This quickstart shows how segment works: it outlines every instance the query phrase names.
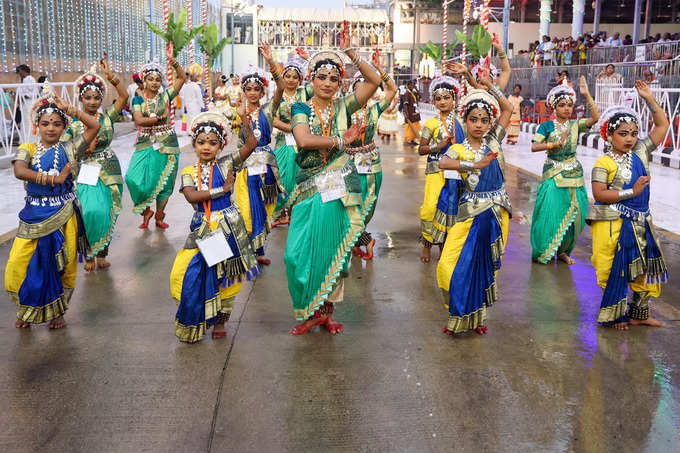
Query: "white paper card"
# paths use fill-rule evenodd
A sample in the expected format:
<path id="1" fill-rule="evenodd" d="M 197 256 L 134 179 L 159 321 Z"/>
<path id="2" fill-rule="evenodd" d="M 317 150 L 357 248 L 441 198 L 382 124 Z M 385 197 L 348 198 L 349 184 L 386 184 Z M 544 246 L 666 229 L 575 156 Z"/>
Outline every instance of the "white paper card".
<path id="1" fill-rule="evenodd" d="M 455 170 L 444 170 L 444 178 L 447 179 L 451 179 L 462 180 L 462 178 L 459 172 Z"/>
<path id="2" fill-rule="evenodd" d="M 160 151 L 161 145 L 161 143 L 157 141 L 154 141 L 153 144 L 153 149 L 157 151 Z"/>
<path id="3" fill-rule="evenodd" d="M 102 166 L 98 164 L 85 163 L 80 165 L 80 170 L 79 168 L 77 183 L 80 184 L 95 186 L 97 185 L 100 172 Z"/>
<path id="4" fill-rule="evenodd" d="M 370 165 L 357 165 L 356 167 L 359 174 L 372 174 L 372 166 Z"/>
<path id="5" fill-rule="evenodd" d="M 252 165 L 247 167 L 248 171 L 248 175 L 252 176 L 253 175 L 257 175 L 266 174 L 267 172 L 267 168 L 266 164 L 255 164 L 257 165 Z"/>
<path id="6" fill-rule="evenodd" d="M 288 133 L 286 134 L 285 135 L 285 141 L 286 145 L 293 146 L 297 145 L 294 137 L 292 133 Z"/>
<path id="7" fill-rule="evenodd" d="M 372 160 L 371 156 L 361 155 L 363 154 L 357 154 L 355 157 L 355 165 L 359 174 L 372 174 Z"/>
<path id="8" fill-rule="evenodd" d="M 265 152 L 256 152 L 251 155 L 246 162 L 247 167 L 248 171 L 248 175 L 259 175 L 267 173 L 267 167 L 266 163 L 267 161 L 267 156 Z"/>
<path id="9" fill-rule="evenodd" d="M 324 203 L 336 200 L 342 198 L 346 195 L 346 190 L 344 178 L 339 171 L 330 171 L 317 176 L 315 182 L 318 190 Z"/>
<path id="10" fill-rule="evenodd" d="M 218 230 L 201 239 L 197 239 L 196 243 L 206 263 L 211 267 L 230 258 L 234 255 L 222 230 L 218 229 Z"/>

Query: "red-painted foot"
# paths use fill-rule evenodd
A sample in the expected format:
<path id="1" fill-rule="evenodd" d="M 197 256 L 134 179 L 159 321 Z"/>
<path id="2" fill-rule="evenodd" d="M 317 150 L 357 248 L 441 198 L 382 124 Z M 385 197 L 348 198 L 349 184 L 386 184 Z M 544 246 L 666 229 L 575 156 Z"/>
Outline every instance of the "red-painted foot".
<path id="1" fill-rule="evenodd" d="M 262 256 L 258 256 L 257 258 L 257 262 L 260 264 L 267 266 L 271 264 L 271 260 Z"/>
<path id="2" fill-rule="evenodd" d="M 370 253 L 368 252 L 363 253 L 362 258 L 365 260 L 372 260 L 374 256 L 373 249 L 375 245 L 376 241 L 375 239 L 372 239 L 371 244 L 371 248 L 370 246 L 371 251 Z M 367 247 L 367 251 L 369 248 L 370 247 Z"/>
<path id="3" fill-rule="evenodd" d="M 156 213 L 155 218 L 155 224 L 157 228 L 164 229 L 168 229 L 169 225 L 163 221 L 165 217 L 165 212 L 161 210 L 160 210 Z"/>
<path id="4" fill-rule="evenodd" d="M 487 334 L 488 330 L 489 329 L 485 326 L 478 326 L 475 330 L 478 334 L 483 335 Z"/>
<path id="5" fill-rule="evenodd" d="M 143 222 L 139 226 L 140 229 L 144 229 L 148 228 L 149 223 L 150 219 L 154 216 L 154 211 L 151 210 L 148 206 L 142 214 L 143 218 Z"/>

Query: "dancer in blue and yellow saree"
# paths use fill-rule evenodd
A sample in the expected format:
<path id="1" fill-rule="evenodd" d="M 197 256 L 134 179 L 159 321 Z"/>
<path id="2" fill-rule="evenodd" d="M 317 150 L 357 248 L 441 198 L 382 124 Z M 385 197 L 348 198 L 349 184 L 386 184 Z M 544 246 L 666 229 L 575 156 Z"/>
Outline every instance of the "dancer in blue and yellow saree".
<path id="1" fill-rule="evenodd" d="M 84 255 L 89 249 L 82 220 L 81 209 L 76 195 L 71 168 L 84 154 L 97 135 L 100 125 L 98 120 L 68 104 L 52 94 L 46 82 L 43 92 L 31 109 L 31 122 L 39 129 L 39 141 L 35 143 L 25 143 L 20 146 L 13 161 L 14 173 L 18 179 L 25 181 L 26 204 L 19 214 L 19 227 L 10 252 L 5 272 L 5 288 L 17 307 L 16 328 L 26 328 L 33 324 L 48 322 L 51 329 L 63 328 L 66 324 L 63 317 L 75 287 L 77 270 L 77 254 Z M 77 118 L 85 124 L 86 132 L 63 142 L 59 141 L 71 117 Z"/>
<path id="2" fill-rule="evenodd" d="M 277 85 L 274 97 L 262 107 L 260 103 L 268 83 L 264 73 L 252 67 L 242 76 L 241 83 L 245 99 L 240 102 L 246 104 L 245 116 L 241 121 L 250 123 L 254 135 L 258 142 L 256 150 L 248 158 L 236 178 L 235 191 L 236 202 L 240 208 L 259 263 L 267 266 L 272 262 L 264 256 L 265 239 L 270 231 L 270 222 L 279 194 L 284 192 L 275 155 L 270 147 L 274 113 L 278 110 L 284 88 L 281 75 L 272 57 L 269 45 L 264 44 L 259 47 L 260 52 L 268 63 L 274 80 Z"/>
<path id="3" fill-rule="evenodd" d="M 650 317 L 649 298 L 661 296 L 661 284 L 667 280 L 668 272 L 652 221 L 649 205 L 650 192 L 649 187 L 650 180 L 649 165 L 651 154 L 664 140 L 669 124 L 663 109 L 659 106 L 650 88 L 644 82 L 636 81 L 636 87 L 639 97 L 645 101 L 653 117 L 654 127 L 645 138 L 639 140 L 640 120 L 635 111 L 625 107 L 612 107 L 602 115 L 601 135 L 608 145 L 606 153 L 596 161 L 592 173 L 593 196 L 596 201 L 588 215 L 588 220 L 592 228 L 592 262 L 596 271 L 598 283 L 604 291 L 597 321 L 602 325 L 628 331 L 629 325 L 644 325 L 664 327 L 663 323 Z M 633 291 L 633 298 L 628 302 L 628 287 Z"/>
<path id="4" fill-rule="evenodd" d="M 599 120 L 599 113 L 594 101 L 589 92 L 585 77 L 581 76 L 580 81 L 580 90 L 588 105 L 591 113 L 589 118 L 571 120 L 576 96 L 574 90 L 566 83 L 553 88 L 548 94 L 547 99 L 548 103 L 556 115 L 556 119 L 547 121 L 541 124 L 534 136 L 531 148 L 533 152 L 547 151 L 547 157 L 543 169 L 543 179 L 538 188 L 531 226 L 532 259 L 542 264 L 546 264 L 556 256 L 567 264 L 574 264 L 574 260 L 569 256 L 585 224 L 588 202 L 588 198 L 584 183 L 582 167 L 576 156 L 579 133 L 587 131 Z"/>
<path id="5" fill-rule="evenodd" d="M 385 96 L 378 101 L 369 106 L 364 106 L 352 115 L 351 124 L 359 124 L 366 128 L 359 139 L 351 144 L 344 152 L 353 156 L 359 177 L 362 194 L 362 220 L 367 227 L 374 214 L 382 182 L 382 167 L 380 154 L 377 149 L 374 140 L 378 122 L 380 116 L 391 104 L 397 92 L 397 86 L 381 66 L 379 53 L 377 48 L 372 57 L 373 66 L 377 69 L 385 88 Z M 367 260 L 373 259 L 375 240 L 365 229 L 361 234 L 357 243 L 353 250 L 353 254 Z M 351 91 L 356 91 L 365 81 L 360 72 L 355 75 Z M 366 251 L 361 250 L 360 246 L 366 246 Z"/>
<path id="6" fill-rule="evenodd" d="M 292 105 L 298 102 L 307 102 L 313 94 L 312 84 L 308 83 L 301 86 L 306 72 L 306 62 L 297 54 L 293 54 L 284 66 L 282 74 L 284 82 L 284 90 L 281 103 L 273 124 L 280 132 L 276 137 L 276 143 L 274 152 L 284 192 L 279 194 L 276 207 L 273 216 L 274 220 L 272 227 L 289 224 L 289 211 L 281 209 L 294 189 L 299 168 L 296 163 L 297 147 L 292 133 L 291 116 Z"/>
<path id="7" fill-rule="evenodd" d="M 216 155 L 225 146 L 229 126 L 222 114 L 206 112 L 196 116 L 191 126 L 192 142 L 199 162 L 182 169 L 180 190 L 195 210 L 190 226 L 191 231 L 183 247 L 176 256 L 170 277 L 171 294 L 179 302 L 175 322 L 175 333 L 179 340 L 191 343 L 199 341 L 209 327 L 213 326 L 212 338 L 222 338 L 226 336 L 224 325 L 231 313 L 235 297 L 241 289 L 243 280 L 251 280 L 260 272 L 239 207 L 231 202 L 231 195 L 236 173 L 244 161 L 255 148 L 257 142 L 248 123 L 240 127 L 244 145 L 239 150 L 216 159 Z M 199 248 L 201 242 L 209 239 L 214 235 L 224 236 L 222 255 L 216 264 L 209 265 Z"/>
<path id="8" fill-rule="evenodd" d="M 139 227 L 143 229 L 148 228 L 149 222 L 154 215 L 151 206 L 156 203 L 155 224 L 158 229 L 165 229 L 169 226 L 165 221 L 165 207 L 173 190 L 178 168 L 179 145 L 175 131 L 170 121 L 172 102 L 186 81 L 186 74 L 177 61 L 169 54 L 168 61 L 175 71 L 176 77 L 172 85 L 166 91 L 161 91 L 165 71 L 156 63 L 150 63 L 144 66 L 141 72 L 144 82 L 143 96 L 135 96 L 132 102 L 132 110 L 133 118 L 138 129 L 138 136 L 128 170 L 125 176 L 125 181 L 134 204 L 133 213 L 142 215 L 143 220 Z"/>
<path id="9" fill-rule="evenodd" d="M 128 95 L 125 88 L 110 70 L 106 60 L 102 60 L 100 64 L 107 79 L 116 89 L 118 96 L 114 104 L 110 106 L 100 115 L 98 111 L 106 94 L 106 86 L 104 80 L 95 72 L 94 68 L 77 79 L 74 86 L 74 97 L 80 101 L 85 111 L 99 120 L 100 126 L 98 137 L 87 150 L 83 160 L 73 168 L 76 179 L 81 167 L 98 168 L 99 175 L 96 181 L 80 182 L 76 190 L 82 207 L 86 233 L 90 247 L 84 268 L 89 272 L 94 270 L 95 266 L 101 269 L 111 266 L 106 259 L 117 218 L 122 208 L 123 180 L 119 161 L 111 146 L 114 130 L 114 122 L 121 118 L 121 113 L 127 103 Z M 84 125 L 82 121 L 74 119 L 61 140 L 68 140 L 84 132 Z"/>
<path id="10" fill-rule="evenodd" d="M 364 227 L 361 217 L 362 202 L 360 185 L 353 159 L 343 151 L 345 144 L 357 140 L 361 134 L 361 125 L 349 125 L 350 118 L 374 93 L 380 82 L 378 74 L 365 62 L 361 61 L 349 46 L 348 30 L 346 26 L 341 39 L 347 55 L 358 67 L 367 81 L 354 93 L 334 99 L 342 80 L 344 65 L 341 56 L 331 51 L 317 53 L 310 60 L 311 79 L 314 86 L 314 95 L 309 104 L 297 103 L 293 106 L 293 131 L 298 147 L 297 162 L 300 168 L 297 185 L 288 202 L 293 206 L 284 257 L 289 290 L 293 303 L 295 318 L 302 322 L 291 331 L 295 335 L 303 334 L 316 325 L 324 325 L 331 334 L 343 332 L 343 326 L 333 319 L 334 304 L 344 299 L 344 281 L 352 248 Z"/>
<path id="11" fill-rule="evenodd" d="M 482 76 L 479 81 L 488 91 L 472 89 L 461 102 L 462 118 L 466 128 L 466 138 L 462 144 L 452 145 L 439 163 L 442 170 L 453 171 L 452 177 L 459 178 L 464 190 L 461 196 L 455 223 L 448 233 L 437 269 L 438 286 L 443 291 L 445 303 L 449 310 L 449 317 L 443 333 L 451 335 L 473 330 L 480 334 L 486 334 L 487 309 L 496 302 L 498 295 L 496 277 L 506 245 L 511 207 L 505 187 L 504 173 L 504 161 L 501 143 L 512 112 L 512 106 L 497 87 L 493 86 L 487 77 Z M 471 76 L 465 69 L 465 74 L 470 80 Z"/>
<path id="12" fill-rule="evenodd" d="M 420 240 L 423 244 L 420 260 L 427 264 L 431 258 L 431 247 L 436 244 L 441 247 L 444 243 L 448 232 L 455 222 L 458 204 L 459 181 L 451 178 L 445 178 L 444 173 L 439 167 L 439 160 L 447 151 L 451 145 L 462 142 L 464 138 L 463 130 L 456 117 L 456 99 L 460 88 L 458 81 L 449 76 L 441 76 L 433 80 L 430 85 L 430 96 L 439 111 L 438 117 L 434 117 L 427 120 L 422 131 L 418 150 L 420 155 L 427 155 L 426 177 L 423 202 L 420 208 L 421 232 Z"/>

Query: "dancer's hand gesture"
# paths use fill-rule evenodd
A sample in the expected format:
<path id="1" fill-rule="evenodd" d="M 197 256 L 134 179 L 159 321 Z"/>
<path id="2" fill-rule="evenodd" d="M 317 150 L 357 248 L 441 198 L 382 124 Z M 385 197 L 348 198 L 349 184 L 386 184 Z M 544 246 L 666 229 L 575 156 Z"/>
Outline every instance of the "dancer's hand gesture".
<path id="1" fill-rule="evenodd" d="M 71 174 L 72 164 L 71 162 L 68 162 L 57 176 L 55 176 L 54 181 L 55 184 L 60 184 L 64 183 L 70 174 Z"/>
<path id="2" fill-rule="evenodd" d="M 465 74 L 468 70 L 468 68 L 463 64 L 458 62 L 452 61 L 448 61 L 446 62 L 445 63 L 445 67 L 455 75 L 461 75 Z"/>
<path id="3" fill-rule="evenodd" d="M 491 152 L 483 157 L 480 161 L 476 162 L 475 165 L 474 165 L 476 169 L 482 169 L 488 167 L 491 163 L 493 161 L 497 158 L 498 154 L 499 153 Z"/>
<path id="4" fill-rule="evenodd" d="M 246 115 L 246 109 L 247 101 L 245 97 L 244 93 L 241 93 L 236 103 L 235 110 L 242 122 L 243 120 L 244 122 Z"/>
<path id="5" fill-rule="evenodd" d="M 270 44 L 265 42 L 258 46 L 258 48 L 259 52 L 268 63 L 272 61 L 273 60 L 271 50 Z"/>
<path id="6" fill-rule="evenodd" d="M 75 116 L 73 110 L 74 112 L 75 107 L 68 103 L 60 97 L 55 95 L 54 98 L 54 103 L 58 108 L 64 112 L 69 116 Z"/>
<path id="7" fill-rule="evenodd" d="M 233 188 L 234 183 L 235 179 L 235 176 L 232 169 L 229 169 L 223 187 L 224 192 L 230 192 Z"/>
<path id="8" fill-rule="evenodd" d="M 640 176 L 636 181 L 633 186 L 633 191 L 635 195 L 636 196 L 637 196 L 648 186 L 649 186 L 651 178 L 650 176 Z"/>
<path id="9" fill-rule="evenodd" d="M 450 142 L 450 137 L 446 137 L 438 142 L 437 145 L 438 150 L 441 150 L 445 148 Z"/>
<path id="10" fill-rule="evenodd" d="M 299 56 L 305 60 L 309 60 L 309 54 L 303 49 L 299 47 L 295 49 L 295 51 Z"/>
<path id="11" fill-rule="evenodd" d="M 654 95 L 651 89 L 646 82 L 639 80 L 635 81 L 635 87 L 640 97 L 646 101 L 654 99 Z"/>
<path id="12" fill-rule="evenodd" d="M 376 48 L 372 54 L 371 59 L 373 65 L 376 69 L 380 69 L 381 67 L 381 57 L 379 49 Z"/>
<path id="13" fill-rule="evenodd" d="M 110 68 L 107 57 L 107 53 L 103 53 L 103 57 L 100 61 L 100 68 L 107 78 L 112 75 Z"/>
<path id="14" fill-rule="evenodd" d="M 582 75 L 579 79 L 579 90 L 581 94 L 585 96 L 589 96 L 590 94 L 589 90 L 585 76 Z"/>
<path id="15" fill-rule="evenodd" d="M 569 136 L 571 131 L 570 129 L 567 129 L 560 137 L 558 141 L 554 142 L 554 146 L 557 148 L 561 148 L 564 147 L 567 142 Z"/>
<path id="16" fill-rule="evenodd" d="M 343 138 L 346 144 L 352 143 L 360 138 L 366 127 L 360 124 L 356 123 L 351 125 L 343 135 Z"/>
<path id="17" fill-rule="evenodd" d="M 505 52 L 504 51 L 503 47 L 502 49 L 502 44 L 497 34 L 495 33 L 493 33 L 492 38 L 492 44 L 497 50 Z"/>

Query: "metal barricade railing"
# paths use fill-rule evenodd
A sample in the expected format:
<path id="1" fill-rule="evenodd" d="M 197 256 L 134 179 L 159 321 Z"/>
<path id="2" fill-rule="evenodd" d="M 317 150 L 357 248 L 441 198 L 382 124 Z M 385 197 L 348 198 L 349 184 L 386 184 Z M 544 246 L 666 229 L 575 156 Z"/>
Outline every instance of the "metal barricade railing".
<path id="1" fill-rule="evenodd" d="M 0 84 L 0 101 L 2 105 L 2 118 L 0 122 L 0 145 L 2 149 L 0 156 L 6 156 L 14 153 L 13 147 L 21 143 L 35 141 L 35 137 L 32 133 L 32 126 L 30 122 L 30 109 L 42 89 L 42 84 Z M 71 102 L 73 82 L 51 82 L 52 88 L 57 95 L 68 102 Z"/>

